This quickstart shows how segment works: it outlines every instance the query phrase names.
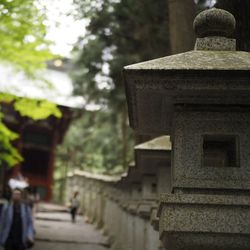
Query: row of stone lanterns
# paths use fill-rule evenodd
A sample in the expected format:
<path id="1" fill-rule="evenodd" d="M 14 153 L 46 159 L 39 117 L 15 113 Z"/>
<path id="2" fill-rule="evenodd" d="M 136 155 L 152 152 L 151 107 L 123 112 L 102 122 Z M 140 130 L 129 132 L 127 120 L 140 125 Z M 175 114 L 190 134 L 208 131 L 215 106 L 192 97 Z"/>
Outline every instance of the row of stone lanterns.
<path id="1" fill-rule="evenodd" d="M 77 170 L 69 174 L 67 180 L 67 185 L 68 197 L 75 189 L 80 190 L 81 206 L 81 210 L 88 219 L 89 222 L 93 223 L 107 235 L 113 250 L 135 250 L 140 249 L 149 250 L 162 249 L 161 243 L 159 239 L 159 219 L 156 214 L 159 203 L 159 196 L 161 192 L 168 193 L 170 190 L 170 183 L 166 183 L 166 175 L 170 182 L 170 168 L 171 144 L 168 136 L 162 136 L 151 141 L 135 146 L 135 162 L 130 165 L 127 173 L 122 176 L 114 177 L 92 174 Z"/>
<path id="2" fill-rule="evenodd" d="M 127 98 L 129 109 L 130 124 L 140 134 L 169 134 L 172 143 L 171 194 L 162 194 L 158 213 L 160 222 L 160 236 L 165 248 L 171 250 L 190 249 L 194 250 L 207 249 L 246 250 L 250 248 L 250 139 L 250 54 L 246 52 L 236 51 L 236 41 L 230 38 L 235 29 L 235 19 L 231 14 L 223 10 L 213 8 L 198 15 L 194 22 L 194 28 L 198 37 L 196 43 L 194 51 L 162 58 L 129 66 L 124 68 Z"/>
<path id="3" fill-rule="evenodd" d="M 195 19 L 194 26 L 197 36 L 195 50 L 125 67 L 124 75 L 130 122 L 138 134 L 147 134 L 158 138 L 135 147 L 135 162 L 130 165 L 127 173 L 120 177 L 97 176 L 78 171 L 68 177 L 68 188 L 69 192 L 77 184 L 81 189 L 83 211 L 88 217 L 90 221 L 103 228 L 104 232 L 109 238 L 113 250 L 154 250 L 158 249 L 177 250 L 250 250 L 250 100 L 250 53 L 235 51 L 236 41 L 230 38 L 235 29 L 235 19 L 230 13 L 215 8 L 201 13 Z"/>

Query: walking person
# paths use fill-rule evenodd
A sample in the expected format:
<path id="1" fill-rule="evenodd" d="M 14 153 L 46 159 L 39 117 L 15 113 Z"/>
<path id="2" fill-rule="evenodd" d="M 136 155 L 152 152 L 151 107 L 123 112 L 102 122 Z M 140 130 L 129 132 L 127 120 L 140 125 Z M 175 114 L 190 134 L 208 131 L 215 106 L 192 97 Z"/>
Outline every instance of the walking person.
<path id="1" fill-rule="evenodd" d="M 78 191 L 74 192 L 73 196 L 70 201 L 70 211 L 71 215 L 72 223 L 75 223 L 76 221 L 77 210 L 78 210 L 80 204 L 78 198 L 78 192 L 76 192 Z"/>
<path id="2" fill-rule="evenodd" d="M 6 250 L 26 250 L 27 248 L 31 248 L 34 244 L 34 231 L 31 211 L 29 207 L 22 201 L 22 190 L 17 188 L 13 190 L 12 195 L 11 201 L 2 208 L 0 219 L 0 243 L 4 248 Z"/>

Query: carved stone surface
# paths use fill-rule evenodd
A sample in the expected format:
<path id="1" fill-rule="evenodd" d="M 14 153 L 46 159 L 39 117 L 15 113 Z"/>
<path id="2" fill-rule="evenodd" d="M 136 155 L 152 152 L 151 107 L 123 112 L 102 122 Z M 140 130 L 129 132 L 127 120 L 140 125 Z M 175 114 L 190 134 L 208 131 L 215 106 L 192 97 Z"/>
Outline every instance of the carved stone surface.
<path id="1" fill-rule="evenodd" d="M 249 225 L 250 215 L 250 198 L 242 196 L 208 195 L 170 195 L 161 195 L 161 206 L 159 212 L 161 217 L 160 222 L 160 235 L 168 249 L 175 250 L 204 250 L 248 250 L 250 245 L 250 229 Z"/>
<path id="2" fill-rule="evenodd" d="M 222 37 L 206 37 L 202 38 L 198 38 L 196 39 L 195 50 L 206 50 L 223 51 L 221 50 L 228 51 L 235 51 L 236 49 L 236 40 Z"/>
<path id="3" fill-rule="evenodd" d="M 208 70 L 200 71 L 182 71 L 178 72 L 174 71 L 146 71 L 141 71 L 127 72 L 127 79 L 128 83 L 127 88 L 127 96 L 129 111 L 130 124 L 135 130 L 142 133 L 161 134 L 166 134 L 170 133 L 172 125 L 172 117 L 174 105 L 179 103 L 196 104 L 209 104 L 213 105 L 217 104 L 230 105 L 234 104 L 239 105 L 250 105 L 250 87 L 249 83 L 250 79 L 249 71 L 246 70 L 240 71 L 212 71 Z M 249 69 L 250 71 L 250 53 L 247 53 L 249 58 Z M 239 61 L 235 59 L 235 64 Z"/>
<path id="4" fill-rule="evenodd" d="M 199 37 L 219 36 L 222 37 L 230 37 L 233 33 L 235 29 L 236 23 L 234 16 L 230 13 L 224 10 L 215 8 L 213 8 L 206 11 L 204 11 L 197 15 L 195 19 L 193 24 L 194 30 L 198 38 Z"/>
<path id="5" fill-rule="evenodd" d="M 250 166 L 249 168 L 250 156 L 249 152 L 250 144 L 250 113 L 245 111 L 244 109 L 239 109 L 231 112 L 222 110 L 217 106 L 216 112 L 208 111 L 200 111 L 184 110 L 176 111 L 173 124 L 175 132 L 173 136 L 175 157 L 173 163 L 174 172 L 173 173 L 173 184 L 174 188 L 178 188 L 207 189 L 224 189 L 224 193 L 230 190 L 237 190 L 238 193 L 241 190 L 250 190 Z M 203 142 L 202 142 L 204 135 L 232 135 L 238 138 L 236 153 L 238 154 L 239 160 L 239 166 L 227 167 L 229 166 L 221 167 L 212 166 L 210 167 L 202 166 L 203 152 Z"/>

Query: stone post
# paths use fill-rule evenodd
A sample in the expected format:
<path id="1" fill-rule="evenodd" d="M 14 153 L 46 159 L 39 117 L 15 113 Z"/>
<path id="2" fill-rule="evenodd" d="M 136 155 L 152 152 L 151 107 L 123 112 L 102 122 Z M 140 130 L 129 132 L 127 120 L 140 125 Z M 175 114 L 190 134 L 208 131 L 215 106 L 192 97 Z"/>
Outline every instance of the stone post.
<path id="1" fill-rule="evenodd" d="M 135 183 L 131 183 L 131 199 L 134 201 L 138 201 L 141 197 L 141 190 L 142 192 L 141 187 L 141 183 L 137 182 L 133 182 Z"/>
<path id="2" fill-rule="evenodd" d="M 106 210 L 105 204 L 104 193 L 104 189 L 106 188 L 105 184 L 104 184 L 100 182 L 99 183 L 98 192 L 97 196 L 98 194 L 97 203 L 97 215 L 96 224 L 98 229 L 99 227 L 99 229 L 103 227 L 103 219 L 105 208 Z"/>
<path id="3" fill-rule="evenodd" d="M 130 166 L 127 177 L 129 182 L 130 190 L 130 199 L 127 210 L 127 249 L 130 250 L 136 250 L 135 245 L 136 245 L 137 233 L 135 229 L 136 229 L 136 224 L 140 218 L 139 217 L 137 213 L 137 211 L 138 205 L 142 198 L 142 186 L 141 182 L 142 180 L 141 175 L 138 170 L 135 166 Z"/>

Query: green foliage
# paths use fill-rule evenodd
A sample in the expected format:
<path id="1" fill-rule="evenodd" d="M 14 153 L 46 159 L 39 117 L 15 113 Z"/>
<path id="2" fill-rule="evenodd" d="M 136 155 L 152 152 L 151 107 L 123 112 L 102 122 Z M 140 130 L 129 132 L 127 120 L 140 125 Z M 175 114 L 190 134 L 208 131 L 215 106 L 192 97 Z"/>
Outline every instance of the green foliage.
<path id="1" fill-rule="evenodd" d="M 88 41 L 87 47 L 78 53 L 74 69 L 71 73 L 74 83 L 74 90 L 76 94 L 84 95 L 85 99 L 89 102 L 93 101 L 100 104 L 100 103 L 104 104 L 107 99 L 107 90 L 99 88 L 98 84 L 95 77 L 99 74 L 103 75 L 101 71 L 101 68 L 103 64 L 102 56 L 105 45 L 102 41 L 99 41 L 97 37 L 96 39 Z"/>
<path id="2" fill-rule="evenodd" d="M 51 115 L 53 115 L 58 118 L 62 117 L 61 116 L 61 112 L 56 105 L 45 100 L 40 100 L 24 98 L 17 97 L 13 95 L 5 93 L 0 93 L 0 104 L 6 104 L 13 105 L 14 109 L 22 116 L 28 117 L 34 120 L 40 120 L 45 119 Z M 10 166 L 15 166 L 18 162 L 22 161 L 22 157 L 19 153 L 17 149 L 13 146 L 13 142 L 20 137 L 15 133 L 6 127 L 3 122 L 4 116 L 0 109 L 0 153 L 1 151 L 0 158 L 0 167 L 3 162 Z"/>
<path id="3" fill-rule="evenodd" d="M 45 61 L 51 58 L 51 54 L 48 48 L 49 42 L 45 40 L 46 28 L 44 24 L 45 16 L 41 6 L 39 6 L 39 1 L 29 0 L 0 0 L 0 7 L 0 60 L 4 62 L 10 63 L 18 69 L 23 71 L 29 75 L 33 75 L 34 71 L 45 67 Z"/>
<path id="4" fill-rule="evenodd" d="M 88 28 L 88 35 L 79 41 L 76 51 L 79 51 L 76 58 L 75 69 L 72 74 L 75 85 L 75 93 L 84 95 L 87 100 L 93 101 L 106 102 L 117 108 L 117 104 L 124 104 L 125 98 L 121 74 L 122 68 L 126 65 L 167 55 L 169 51 L 168 26 L 168 14 L 167 1 L 161 0 L 156 2 L 152 0 L 139 1 L 130 0 L 112 1 L 114 0 L 94 1 L 81 1 L 75 0 L 81 9 L 80 17 L 91 18 Z M 104 67 L 108 68 L 108 72 L 104 70 Z M 100 81 L 100 76 L 102 77 L 101 82 Z"/>
<path id="5" fill-rule="evenodd" d="M 44 24 L 45 18 L 45 13 L 40 1 L 41 0 L 0 0 L 0 61 L 3 63 L 8 63 L 15 67 L 15 69 L 22 71 L 31 77 L 35 77 L 35 73 L 37 70 L 46 67 L 45 62 L 53 57 L 48 49 L 50 42 L 45 40 L 46 28 Z M 56 105 L 44 100 L 34 100 L 26 98 L 19 98 L 8 94 L 0 93 L 0 103 L 10 103 L 20 115 L 29 117 L 35 120 L 44 119 L 52 115 L 60 118 L 61 114 Z M 3 123 L 3 114 L 0 113 L 1 117 L 0 122 L 0 147 L 1 151 L 0 158 L 0 165 L 4 162 L 10 166 L 14 165 L 21 160 L 21 157 L 16 149 L 14 148 L 13 143 L 17 138 L 18 135 L 9 130 Z"/>
<path id="6" fill-rule="evenodd" d="M 64 171 L 61 167 L 63 164 L 68 164 L 68 168 L 72 170 L 76 168 L 89 171 L 94 171 L 100 173 L 113 173 L 122 172 L 123 168 L 120 160 L 122 157 L 122 147 L 120 146 L 122 143 L 122 137 L 116 136 L 116 140 L 114 140 L 114 134 L 120 135 L 121 133 L 119 123 L 112 123 L 112 117 L 109 111 L 97 111 L 93 112 L 85 112 L 82 118 L 73 122 L 65 138 L 64 143 L 58 150 L 58 157 L 57 166 L 59 166 L 58 171 Z M 131 138 L 129 147 L 132 148 Z M 129 155 L 130 158 L 133 155 Z"/>
<path id="7" fill-rule="evenodd" d="M 51 115 L 53 115 L 58 118 L 61 118 L 61 113 L 57 106 L 55 104 L 45 100 L 33 100 L 25 98 L 20 99 L 14 103 L 14 106 L 15 110 L 19 112 L 21 116 L 26 116 L 33 119 L 34 120 L 40 120 L 45 119 Z"/>
<path id="8" fill-rule="evenodd" d="M 0 103 L 4 103 L 13 104 L 14 109 L 22 116 L 25 116 L 30 118 L 34 120 L 42 120 L 47 118 L 51 115 L 52 115 L 60 119 L 62 115 L 60 109 L 56 106 L 57 105 L 46 100 L 31 99 L 29 98 L 19 97 L 6 93 L 0 93 Z"/>
<path id="9" fill-rule="evenodd" d="M 0 112 L 0 153 L 1 151 L 0 158 L 0 167 L 3 163 L 7 163 L 9 166 L 13 166 L 15 165 L 22 160 L 22 158 L 17 149 L 13 147 L 12 142 L 16 140 L 18 137 L 18 135 L 10 130 L 3 124 L 2 120 L 3 118 L 3 116 Z"/>

